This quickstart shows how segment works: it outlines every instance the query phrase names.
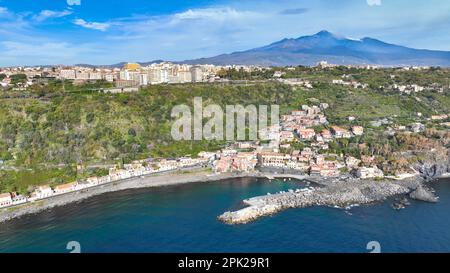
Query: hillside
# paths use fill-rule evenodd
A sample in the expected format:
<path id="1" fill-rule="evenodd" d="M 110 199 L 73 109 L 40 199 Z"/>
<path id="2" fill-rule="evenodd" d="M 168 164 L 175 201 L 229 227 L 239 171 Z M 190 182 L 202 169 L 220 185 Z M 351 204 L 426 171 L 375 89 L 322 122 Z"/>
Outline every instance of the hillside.
<path id="1" fill-rule="evenodd" d="M 289 72 L 293 76 L 307 79 L 313 83 L 314 89 L 296 88 L 270 81 L 242 84 L 195 84 L 150 86 L 136 93 L 118 94 L 104 94 L 91 91 L 83 91 L 83 87 L 66 86 L 62 88 L 61 83 L 56 83 L 51 87 L 35 87 L 25 92 L 5 91 L 0 93 L 0 158 L 0 191 L 26 191 L 30 185 L 67 182 L 98 172 L 102 173 L 108 165 L 150 157 L 176 157 L 190 154 L 195 155 L 202 150 L 218 150 L 225 143 L 212 141 L 173 141 L 170 134 L 172 120 L 170 114 L 173 106 L 181 104 L 192 105 L 193 97 L 202 97 L 205 105 L 212 103 L 221 105 L 278 104 L 283 114 L 290 110 L 297 109 L 303 104 L 329 103 L 330 107 L 326 112 L 331 123 L 349 126 L 348 116 L 357 116 L 357 123 L 369 129 L 363 139 L 354 140 L 360 143 L 370 143 L 372 151 L 388 151 L 385 145 L 394 145 L 392 149 L 398 149 L 401 141 L 383 136 L 384 127 L 371 127 L 370 122 L 382 118 L 387 118 L 396 124 L 405 125 L 418 121 L 417 112 L 422 113 L 423 117 L 420 121 L 426 123 L 425 118 L 435 114 L 450 113 L 450 97 L 447 92 L 441 93 L 430 91 L 409 95 L 375 88 L 380 85 L 392 83 L 390 75 L 394 75 L 399 83 L 411 83 L 412 79 L 421 84 L 426 85 L 435 82 L 447 83 L 449 76 L 448 70 L 430 70 L 417 76 L 412 72 L 388 70 L 364 70 L 339 68 L 326 70 L 298 68 Z M 362 89 L 330 84 L 331 79 L 337 78 L 350 74 L 361 82 L 369 84 L 369 88 Z M 353 152 L 348 144 L 333 146 L 340 152 Z M 81 163 L 91 168 L 82 171 L 77 170 L 76 166 Z M 250 80 L 253 75 L 245 75 Z"/>

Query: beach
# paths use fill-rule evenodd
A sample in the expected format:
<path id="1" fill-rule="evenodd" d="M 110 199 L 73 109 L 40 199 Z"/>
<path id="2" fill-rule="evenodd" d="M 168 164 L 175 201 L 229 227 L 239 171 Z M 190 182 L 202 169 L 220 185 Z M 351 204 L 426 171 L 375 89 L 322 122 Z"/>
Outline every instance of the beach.
<path id="1" fill-rule="evenodd" d="M 227 173 L 215 174 L 207 169 L 199 167 L 175 171 L 166 172 L 158 174 L 153 174 L 105 183 L 97 186 L 74 192 L 53 196 L 33 202 L 6 208 L 0 209 L 0 223 L 26 215 L 41 212 L 56 207 L 68 205 L 75 202 L 79 202 L 88 198 L 110 192 L 133 189 L 153 187 L 159 187 L 184 184 L 189 183 L 201 183 L 222 180 L 231 178 L 250 177 L 260 177 L 261 175 L 257 173 L 247 173 L 243 174 L 231 173 Z"/>
<path id="2" fill-rule="evenodd" d="M 335 177 L 310 176 L 301 174 L 260 171 L 236 173 L 214 173 L 209 169 L 201 167 L 189 167 L 186 168 L 124 179 L 111 182 L 73 192 L 53 196 L 33 202 L 6 208 L 0 209 L 0 223 L 27 215 L 41 212 L 53 208 L 67 205 L 84 200 L 88 198 L 106 193 L 133 189 L 168 186 L 192 183 L 203 183 L 224 180 L 232 178 L 247 178 L 286 179 L 305 180 L 325 189 L 315 189 L 314 194 L 293 192 L 276 193 L 270 196 L 258 196 L 241 202 L 249 206 L 235 212 L 227 211 L 217 218 L 225 223 L 234 224 L 247 223 L 260 217 L 273 214 L 288 208 L 315 206 L 343 207 L 354 204 L 365 204 L 383 200 L 388 197 L 413 192 L 426 181 L 419 177 L 410 177 L 399 180 L 385 179 L 381 181 L 376 181 L 369 179 L 359 179 L 346 175 Z"/>

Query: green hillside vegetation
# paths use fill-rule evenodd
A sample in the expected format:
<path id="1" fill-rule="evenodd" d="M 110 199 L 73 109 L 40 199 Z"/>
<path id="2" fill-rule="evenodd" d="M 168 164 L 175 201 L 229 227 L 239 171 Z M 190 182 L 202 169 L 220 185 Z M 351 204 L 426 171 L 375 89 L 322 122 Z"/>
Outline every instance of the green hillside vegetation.
<path id="1" fill-rule="evenodd" d="M 352 123 L 370 127 L 369 122 L 378 118 L 389 117 L 396 123 L 405 125 L 415 121 L 418 111 L 425 116 L 441 113 L 450 113 L 450 97 L 448 91 L 441 93 L 429 91 L 412 95 L 402 95 L 377 88 L 357 89 L 328 84 L 335 77 L 344 74 L 354 74 L 354 78 L 374 86 L 384 85 L 392 80 L 389 71 L 347 70 L 335 69 L 327 71 L 301 68 L 286 73 L 314 81 L 314 89 L 295 88 L 272 81 L 260 83 L 236 84 L 190 84 L 149 86 L 135 93 L 105 94 L 94 90 L 111 87 L 109 83 L 103 82 L 79 86 L 68 82 L 52 81 L 47 85 L 35 85 L 27 91 L 0 91 L 0 158 L 3 162 L 4 170 L 0 170 L 0 190 L 26 192 L 31 185 L 68 182 L 103 171 L 95 167 L 84 171 L 77 171 L 77 164 L 91 165 L 112 164 L 150 157 L 155 158 L 195 155 L 202 150 L 218 150 L 227 143 L 220 141 L 173 141 L 170 134 L 172 120 L 170 116 L 172 107 L 181 104 L 192 105 L 193 97 L 202 97 L 205 105 L 214 103 L 222 106 L 240 104 L 271 105 L 280 104 L 282 114 L 306 104 L 328 103 L 331 107 L 325 111 L 332 124 L 349 125 L 348 116 L 357 116 L 357 121 Z M 428 75 L 395 72 L 405 81 L 416 79 L 426 82 L 446 82 L 449 73 L 437 70 Z M 383 128 L 369 128 L 368 136 L 355 142 L 371 141 L 373 145 L 390 143 L 379 136 Z M 360 152 L 348 143 L 337 144 L 332 147 L 340 152 Z M 261 79 L 268 76 L 267 71 L 254 77 Z M 235 77 L 245 78 L 244 74 L 229 73 Z"/>

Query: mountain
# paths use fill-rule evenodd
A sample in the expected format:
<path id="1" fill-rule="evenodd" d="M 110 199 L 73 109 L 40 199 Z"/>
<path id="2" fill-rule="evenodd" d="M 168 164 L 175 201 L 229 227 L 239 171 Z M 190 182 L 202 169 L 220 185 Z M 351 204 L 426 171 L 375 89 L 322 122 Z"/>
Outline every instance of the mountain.
<path id="1" fill-rule="evenodd" d="M 82 64 L 75 64 L 75 66 L 87 67 L 96 68 L 122 68 L 128 62 L 121 62 L 119 63 L 107 65 L 100 65 Z M 160 63 L 165 61 L 163 60 L 153 60 L 155 61 L 143 62 L 137 62 L 142 66 L 147 66 L 156 63 Z"/>
<path id="2" fill-rule="evenodd" d="M 430 66 L 435 66 L 450 67 L 450 52 L 419 49 L 415 49 L 383 42 L 379 40 L 371 38 L 365 38 L 357 40 L 340 37 L 327 31 L 322 31 L 310 36 L 304 36 L 294 39 L 284 39 L 266 46 L 239 52 L 219 55 L 215 57 L 184 61 L 183 63 L 200 64 L 231 65 L 230 64 L 273 66 L 305 65 L 309 66 L 314 65 L 323 60 L 333 64 L 352 65 L 365 65 L 369 64 L 387 66 L 401 66 L 405 65 Z"/>

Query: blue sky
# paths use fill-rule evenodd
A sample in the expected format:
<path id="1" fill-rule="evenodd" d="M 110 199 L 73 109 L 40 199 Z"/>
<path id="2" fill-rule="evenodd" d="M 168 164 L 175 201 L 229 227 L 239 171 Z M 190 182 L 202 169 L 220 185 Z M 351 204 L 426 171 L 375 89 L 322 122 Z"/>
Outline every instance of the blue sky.
<path id="1" fill-rule="evenodd" d="M 312 34 L 325 29 L 336 34 L 352 38 L 373 37 L 388 42 L 412 47 L 443 50 L 450 50 L 450 1 L 446 0 L 291 0 L 215 0 L 168 0 L 164 1 L 138 0 L 0 0 L 0 66 L 52 64 L 73 64 L 77 63 L 108 64 L 124 61 L 181 60 L 210 56 L 262 46 L 284 38 L 292 38 Z"/>

